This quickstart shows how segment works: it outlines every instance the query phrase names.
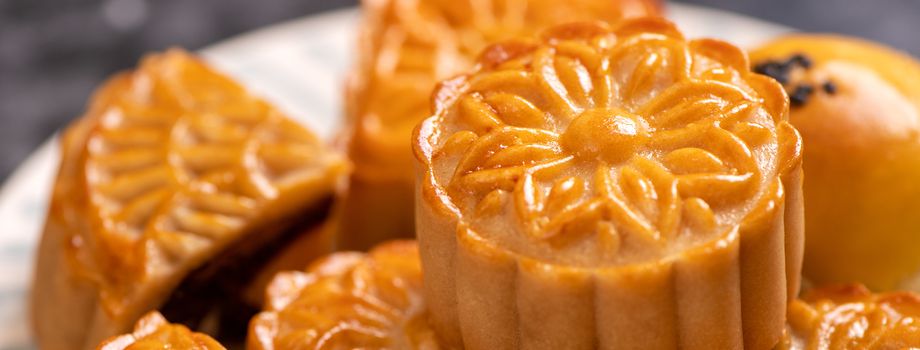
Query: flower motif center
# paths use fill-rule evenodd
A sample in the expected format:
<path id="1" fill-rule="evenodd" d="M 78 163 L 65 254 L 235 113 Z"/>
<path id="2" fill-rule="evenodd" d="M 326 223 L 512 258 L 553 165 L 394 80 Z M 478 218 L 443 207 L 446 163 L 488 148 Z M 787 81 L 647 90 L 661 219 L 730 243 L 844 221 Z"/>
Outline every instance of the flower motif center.
<path id="1" fill-rule="evenodd" d="M 595 108 L 586 110 L 576 117 L 562 135 L 560 140 L 562 147 L 577 157 L 591 159 L 598 159 L 612 164 L 626 161 L 641 147 L 649 141 L 649 133 L 643 119 L 639 116 L 618 108 Z"/>

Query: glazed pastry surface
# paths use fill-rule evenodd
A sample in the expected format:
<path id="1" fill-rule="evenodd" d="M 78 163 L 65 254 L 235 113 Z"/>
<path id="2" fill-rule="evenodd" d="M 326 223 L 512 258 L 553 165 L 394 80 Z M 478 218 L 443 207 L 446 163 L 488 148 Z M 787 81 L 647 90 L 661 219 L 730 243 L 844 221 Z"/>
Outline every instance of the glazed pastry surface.
<path id="1" fill-rule="evenodd" d="M 221 350 L 226 349 L 216 341 L 205 334 L 192 332 L 186 326 L 169 324 L 163 316 L 156 312 L 151 312 L 139 320 L 132 333 L 111 338 L 99 345 L 98 350 Z"/>
<path id="2" fill-rule="evenodd" d="M 749 72 L 746 54 L 727 43 L 709 39 L 687 40 L 670 22 L 649 18 L 622 22 L 614 27 L 580 22 L 547 30 L 539 40 L 519 40 L 498 44 L 483 52 L 473 72 L 442 82 L 434 97 L 436 114 L 418 126 L 415 151 L 419 163 L 418 233 L 433 324 L 447 344 L 469 348 L 612 348 L 623 346 L 705 348 L 710 346 L 768 348 L 778 341 L 783 328 L 785 303 L 797 293 L 801 246 L 800 137 L 787 120 L 788 106 L 782 87 L 770 78 Z"/>
<path id="3" fill-rule="evenodd" d="M 417 247 L 415 241 L 393 241 L 375 247 L 369 253 L 346 252 L 333 254 L 315 263 L 304 272 L 288 272 L 277 275 L 268 288 L 266 310 L 253 319 L 250 326 L 249 349 L 279 350 L 294 349 L 439 349 L 438 344 L 425 316 L 425 304 L 422 294 L 422 279 Z"/>
<path id="4" fill-rule="evenodd" d="M 862 285 L 842 285 L 809 291 L 800 299 L 792 303 L 788 311 L 789 335 L 777 348 L 782 349 L 809 350 L 866 350 L 903 349 L 920 347 L 920 325 L 916 322 L 920 316 L 920 296 L 914 293 L 901 291 L 878 294 L 873 294 Z"/>
<path id="5" fill-rule="evenodd" d="M 451 1 L 445 0 L 365 0 L 362 5 L 364 15 L 358 51 L 358 61 L 347 84 L 346 103 L 348 126 L 345 136 L 349 155 L 356 165 L 342 218 L 343 246 L 363 250 L 382 240 L 414 232 L 412 213 L 412 189 L 414 178 L 409 140 L 413 128 L 419 121 L 431 115 L 429 104 L 432 89 L 438 81 L 462 72 L 471 67 L 480 51 L 492 42 L 522 36 L 530 36 L 549 26 L 575 20 L 592 20 L 614 22 L 623 18 L 659 14 L 660 2 L 650 0 L 576 0 L 572 1 L 522 0 Z M 361 215 L 363 220 L 353 220 L 353 215 Z"/>
<path id="6" fill-rule="evenodd" d="M 752 52 L 752 63 L 756 68 L 781 80 L 792 99 L 790 121 L 801 132 L 805 142 L 804 155 L 807 246 L 805 250 L 804 276 L 818 283 L 847 283 L 858 281 L 875 290 L 911 289 L 920 291 L 920 216 L 912 214 L 920 211 L 920 117 L 920 66 L 915 59 L 886 47 L 857 39 L 828 35 L 810 35 L 798 34 L 777 39 Z"/>
<path id="7" fill-rule="evenodd" d="M 249 256 L 290 228 L 297 229 L 302 217 L 319 222 L 310 211 L 323 212 L 348 166 L 342 158 L 326 149 L 314 135 L 292 121 L 264 101 L 248 94 L 242 87 L 185 52 L 172 50 L 145 58 L 137 70 L 114 77 L 96 93 L 86 114 L 65 132 L 61 141 L 62 161 L 39 254 L 33 298 L 38 340 L 47 348 L 77 349 L 97 344 L 100 339 L 126 331 L 140 315 L 165 303 L 186 275 L 194 273 L 204 279 L 219 275 L 216 270 L 200 270 L 228 250 L 239 253 L 220 260 Z M 303 259 L 331 248 L 318 243 L 302 252 Z M 214 261 L 216 269 L 228 263 Z M 60 310 L 71 310 L 60 317 Z"/>

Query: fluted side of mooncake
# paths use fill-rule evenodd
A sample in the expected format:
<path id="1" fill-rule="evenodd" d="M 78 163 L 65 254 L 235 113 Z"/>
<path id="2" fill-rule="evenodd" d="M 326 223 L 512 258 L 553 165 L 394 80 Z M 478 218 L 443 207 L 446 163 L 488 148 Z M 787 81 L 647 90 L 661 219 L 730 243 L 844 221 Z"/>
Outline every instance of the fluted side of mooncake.
<path id="1" fill-rule="evenodd" d="M 638 19 L 612 26 L 581 23 L 552 28 L 538 40 L 521 40 L 498 44 L 486 50 L 472 73 L 443 82 L 434 98 L 436 114 L 417 127 L 414 147 L 419 166 L 416 203 L 418 236 L 432 324 L 447 346 L 476 349 L 769 348 L 778 342 L 783 332 L 785 304 L 798 290 L 802 241 L 800 165 L 801 139 L 787 121 L 789 102 L 780 84 L 749 71 L 746 54 L 730 44 L 710 39 L 688 40 L 670 23 L 661 19 Z"/>

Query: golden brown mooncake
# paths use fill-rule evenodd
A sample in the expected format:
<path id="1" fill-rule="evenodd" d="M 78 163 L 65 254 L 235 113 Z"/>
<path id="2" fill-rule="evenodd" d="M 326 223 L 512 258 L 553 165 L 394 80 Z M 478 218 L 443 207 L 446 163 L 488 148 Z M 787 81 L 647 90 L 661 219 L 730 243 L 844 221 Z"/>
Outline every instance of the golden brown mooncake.
<path id="1" fill-rule="evenodd" d="M 916 293 L 900 291 L 881 294 L 873 294 L 861 285 L 841 285 L 811 290 L 805 293 L 801 300 L 797 300 L 790 304 L 788 315 L 788 335 L 776 349 L 813 350 L 877 350 L 914 349 L 920 347 L 920 301 L 920 297 Z"/>
<path id="2" fill-rule="evenodd" d="M 266 266 L 276 269 L 304 266 L 311 258 L 331 250 L 331 234 L 318 229 L 328 212 L 335 188 L 343 183 L 348 166 L 341 156 L 330 152 L 314 135 L 259 98 L 249 95 L 240 85 L 181 50 L 146 57 L 137 70 L 115 76 L 96 92 L 84 116 L 68 128 L 60 139 L 61 162 L 40 247 L 32 295 L 36 337 L 42 349 L 86 349 L 115 334 L 125 333 L 145 313 L 158 307 L 169 320 L 223 335 L 244 334 L 249 317 L 260 309 L 261 286 L 255 285 Z"/>
<path id="3" fill-rule="evenodd" d="M 425 317 L 425 303 L 422 294 L 422 277 L 417 245 L 414 241 L 392 241 L 375 247 L 368 253 L 346 252 L 333 254 L 313 264 L 304 272 L 286 272 L 278 274 L 268 287 L 265 310 L 252 319 L 248 340 L 248 350 L 326 349 L 438 349 L 437 340 Z"/>
<path id="4" fill-rule="evenodd" d="M 186 326 L 169 324 L 162 315 L 154 311 L 147 314 L 139 320 L 132 333 L 113 337 L 100 344 L 97 350 L 224 350 L 225 348 L 214 339 L 204 334 L 190 331 Z"/>
<path id="5" fill-rule="evenodd" d="M 474 349 L 702 348 L 771 348 L 781 339 L 787 300 L 794 298 L 798 287 L 802 243 L 801 138 L 787 121 L 788 100 L 781 86 L 772 79 L 749 71 L 746 53 L 727 43 L 709 39 L 686 40 L 674 25 L 662 19 L 644 18 L 613 25 L 578 23 L 547 30 L 539 41 L 518 40 L 495 45 L 485 51 L 473 72 L 441 83 L 434 97 L 435 113 L 416 128 L 414 150 L 418 164 L 417 231 L 431 323 L 446 346 Z"/>
<path id="6" fill-rule="evenodd" d="M 875 290 L 910 289 L 920 292 L 920 214 L 920 101 L 920 63 L 907 55 L 877 44 L 841 36 L 797 34 L 777 39 L 753 51 L 750 56 L 756 68 L 781 80 L 792 99 L 790 121 L 801 133 L 805 143 L 803 171 L 807 174 L 804 183 L 807 242 L 804 267 L 805 277 L 818 283 L 847 283 L 858 281 Z"/>
<path id="7" fill-rule="evenodd" d="M 431 114 L 429 103 L 431 92 L 438 81 L 470 68 L 476 56 L 489 43 L 522 35 L 529 36 L 546 27 L 574 20 L 616 21 L 622 18 L 658 14 L 661 8 L 660 0 L 485 0 L 364 0 L 358 59 L 347 84 L 346 99 L 347 128 L 343 136 L 350 157 L 355 165 L 341 218 L 342 247 L 363 250 L 383 240 L 398 237 L 411 237 L 415 227 L 413 219 L 413 166 L 409 139 L 414 125 Z"/>

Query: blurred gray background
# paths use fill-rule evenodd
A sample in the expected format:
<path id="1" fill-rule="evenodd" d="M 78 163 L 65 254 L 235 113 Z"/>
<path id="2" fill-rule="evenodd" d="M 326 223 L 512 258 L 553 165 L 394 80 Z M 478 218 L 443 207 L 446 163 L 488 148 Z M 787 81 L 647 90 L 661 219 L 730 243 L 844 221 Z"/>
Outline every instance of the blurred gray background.
<path id="1" fill-rule="evenodd" d="M 277 22 L 331 9 L 354 5 L 357 0 L 0 0 L 0 179 L 4 179 L 32 150 L 82 111 L 85 101 L 95 86 L 112 73 L 132 66 L 144 52 L 175 46 L 196 49 L 225 38 Z M 844 33 L 884 42 L 920 57 L 920 0 L 688 0 L 683 2 L 708 6 L 749 15 L 807 31 Z"/>

